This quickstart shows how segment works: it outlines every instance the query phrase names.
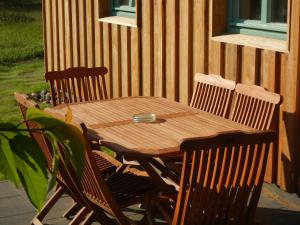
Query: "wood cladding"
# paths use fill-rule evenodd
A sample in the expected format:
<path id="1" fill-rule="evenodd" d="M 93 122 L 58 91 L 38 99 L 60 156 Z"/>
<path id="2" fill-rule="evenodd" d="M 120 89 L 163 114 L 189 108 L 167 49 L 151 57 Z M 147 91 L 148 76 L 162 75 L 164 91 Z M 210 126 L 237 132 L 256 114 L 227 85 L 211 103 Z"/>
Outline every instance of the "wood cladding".
<path id="1" fill-rule="evenodd" d="M 193 79 L 194 73 L 208 73 L 219 74 L 225 78 L 248 84 L 254 84 L 262 86 L 283 96 L 283 103 L 275 113 L 276 121 L 273 127 L 279 132 L 277 147 L 270 153 L 271 157 L 268 166 L 266 180 L 274 181 L 284 189 L 294 191 L 300 175 L 300 142 L 297 136 L 300 132 L 300 84 L 299 80 L 300 38 L 300 1 L 291 1 L 290 22 L 290 40 L 288 53 L 284 53 L 222 42 L 212 40 L 210 35 L 222 32 L 226 16 L 221 9 L 226 5 L 223 0 L 140 0 L 141 17 L 138 28 L 129 27 L 99 22 L 98 19 L 107 15 L 109 0 L 43 0 L 45 49 L 45 63 L 46 71 L 62 70 L 74 66 L 106 66 L 109 70 L 106 83 L 110 97 L 148 95 L 159 96 L 189 104 L 194 84 Z M 220 27 L 211 25 L 213 20 L 220 20 Z"/>

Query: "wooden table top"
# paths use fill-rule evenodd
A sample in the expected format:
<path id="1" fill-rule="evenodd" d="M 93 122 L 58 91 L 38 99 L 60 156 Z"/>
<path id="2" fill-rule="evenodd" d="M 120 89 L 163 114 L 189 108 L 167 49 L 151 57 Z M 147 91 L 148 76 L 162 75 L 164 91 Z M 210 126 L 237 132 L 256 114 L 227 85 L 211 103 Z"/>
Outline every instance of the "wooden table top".
<path id="1" fill-rule="evenodd" d="M 74 104 L 69 104 L 73 115 L 73 122 L 78 125 L 84 121 L 89 130 L 88 133 L 91 138 L 101 141 L 101 143 L 126 156 L 139 157 L 162 157 L 172 155 L 180 154 L 180 144 L 183 139 L 216 135 L 222 132 L 234 132 L 241 131 L 250 132 L 255 130 L 253 129 L 220 117 L 213 115 L 207 113 L 164 98 L 152 97 L 130 97 L 94 102 Z M 136 114 L 149 112 L 157 114 L 158 122 L 154 123 L 136 123 L 132 122 L 132 116 Z M 45 111 L 59 118 L 64 118 L 67 111 L 67 105 L 61 105 L 54 108 L 47 108 Z"/>

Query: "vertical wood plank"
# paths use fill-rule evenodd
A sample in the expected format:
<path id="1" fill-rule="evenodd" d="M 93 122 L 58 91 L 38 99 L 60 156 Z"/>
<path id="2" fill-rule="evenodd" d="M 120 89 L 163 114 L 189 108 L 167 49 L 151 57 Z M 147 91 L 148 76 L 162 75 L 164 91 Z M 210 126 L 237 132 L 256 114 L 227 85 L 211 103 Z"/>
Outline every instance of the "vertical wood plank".
<path id="1" fill-rule="evenodd" d="M 78 8 L 79 28 L 79 46 L 80 62 L 80 66 L 87 66 L 87 50 L 86 52 L 87 47 L 87 43 L 86 38 L 87 38 L 86 33 L 87 33 L 86 20 L 86 1 L 88 0 L 79 0 Z"/>
<path id="2" fill-rule="evenodd" d="M 240 82 L 241 56 L 241 47 L 233 44 L 226 44 L 225 49 L 226 54 L 225 61 L 225 78 L 228 79 L 233 80 L 237 82 Z"/>
<path id="3" fill-rule="evenodd" d="M 121 28 L 121 62 L 122 70 L 121 75 L 122 95 L 124 97 L 130 96 L 131 94 L 131 90 L 130 92 L 131 86 L 130 88 L 131 82 L 131 73 L 130 75 L 131 69 L 131 54 L 130 47 L 131 49 L 130 42 L 131 44 L 130 37 L 130 28 L 123 26 Z"/>
<path id="4" fill-rule="evenodd" d="M 192 28 L 193 24 L 192 15 L 193 15 L 192 10 L 193 5 L 192 1 L 179 1 L 180 16 L 180 20 L 179 24 L 180 28 L 179 47 L 179 69 L 180 73 L 179 80 L 179 98 L 181 102 L 185 104 L 189 104 L 191 96 L 193 74 L 192 73 L 192 62 L 193 58 L 192 45 Z"/>
<path id="5" fill-rule="evenodd" d="M 76 67 L 80 66 L 80 60 L 79 41 L 79 13 L 78 9 L 79 5 L 78 4 L 78 0 L 73 0 L 71 1 L 72 13 L 72 37 L 73 41 L 72 43 L 73 61 L 73 66 Z"/>
<path id="6" fill-rule="evenodd" d="M 86 22 L 87 30 L 87 66 L 90 67 L 95 67 L 95 56 L 94 51 L 95 47 L 94 42 L 95 37 L 94 22 L 95 15 L 94 14 L 94 0 L 86 0 L 86 18 L 87 24 Z"/>
<path id="7" fill-rule="evenodd" d="M 179 77 L 178 79 L 179 73 L 179 51 L 178 47 L 179 41 L 179 14 L 178 15 L 179 9 L 179 0 L 167 0 L 166 3 L 166 85 L 166 98 L 173 100 L 179 100 Z"/>
<path id="8" fill-rule="evenodd" d="M 244 47 L 242 51 L 242 72 L 241 81 L 242 83 L 251 85 L 253 84 L 257 84 L 259 77 L 259 69 L 260 63 L 259 50 L 255 49 L 257 48 L 249 47 Z"/>
<path id="9" fill-rule="evenodd" d="M 132 96 L 140 96 L 141 94 L 141 60 L 142 60 L 140 56 L 141 56 L 140 41 L 141 43 L 141 35 L 139 29 L 133 28 L 131 28 L 131 90 Z"/>
<path id="10" fill-rule="evenodd" d="M 64 3 L 62 0 L 58 0 L 57 11 L 58 21 L 57 19 L 58 27 L 58 34 L 59 46 L 59 50 L 60 70 L 65 70 L 66 59 L 65 48 L 66 50 L 65 41 L 65 34 L 64 9 Z"/>
<path id="11" fill-rule="evenodd" d="M 59 63 L 60 59 L 59 50 L 59 38 L 58 19 L 58 3 L 57 5 L 58 0 L 53 0 L 52 2 L 51 0 L 52 6 L 52 13 L 51 17 L 53 18 L 52 28 L 53 46 L 52 45 L 53 51 L 53 68 L 56 72 L 57 71 L 60 69 L 60 65 Z"/>
<path id="12" fill-rule="evenodd" d="M 103 65 L 103 46 L 102 23 L 101 24 L 98 20 L 100 17 L 100 9 L 99 0 L 95 0 L 94 3 L 94 21 L 95 35 L 94 42 L 95 50 L 94 48 L 95 60 L 95 66 L 98 67 Z"/>
<path id="13" fill-rule="evenodd" d="M 155 64 L 154 73 L 154 85 L 155 83 L 154 90 L 155 96 L 161 96 L 161 97 L 165 96 L 165 1 L 163 0 L 155 0 L 154 3 L 154 50 L 155 48 L 154 55 L 154 66 Z"/>
<path id="14" fill-rule="evenodd" d="M 193 48 L 194 50 L 193 55 L 194 63 L 193 70 L 193 74 L 198 73 L 204 73 L 204 74 L 208 73 L 208 41 L 209 37 L 208 28 L 208 23 L 209 17 L 207 16 L 208 6 L 208 2 L 205 0 L 194 0 L 194 10 L 193 17 L 194 15 L 193 32 Z"/>
<path id="15" fill-rule="evenodd" d="M 46 72 L 51 71 L 53 71 L 54 67 L 54 63 L 53 40 L 53 32 L 52 25 L 53 27 L 52 18 L 52 5 L 50 1 L 48 0 L 43 0 L 44 6 L 45 7 L 43 15 L 44 20 L 45 32 L 44 30 L 45 35 L 44 39 L 45 47 L 45 51 L 47 52 L 45 55 L 46 68 Z"/>
<path id="16" fill-rule="evenodd" d="M 72 21 L 71 8 L 71 0 L 64 0 L 64 6 L 65 12 L 64 10 L 65 30 L 65 48 L 66 64 L 66 68 L 70 68 L 73 67 L 73 59 L 72 42 L 73 42 L 72 37 L 72 26 L 71 19 Z"/>
<path id="17" fill-rule="evenodd" d="M 225 58 L 224 60 L 225 49 L 225 45 L 222 43 L 214 41 L 210 41 L 210 47 L 209 45 L 210 51 L 209 49 L 210 54 L 209 65 L 209 73 L 211 74 L 215 74 L 219 75 L 224 76 L 225 64 L 224 65 Z"/>
<path id="18" fill-rule="evenodd" d="M 142 64 L 142 71 L 143 77 L 142 81 L 143 83 L 142 87 L 144 96 L 149 96 L 153 95 L 153 90 L 154 90 L 153 86 L 154 76 L 153 71 L 154 73 L 153 66 L 153 12 L 153 2 L 155 1 L 143 1 L 142 4 L 142 31 L 141 29 L 142 35 L 142 59 L 143 57 Z"/>
<path id="19" fill-rule="evenodd" d="M 103 51 L 105 52 L 104 57 L 104 65 L 107 69 L 108 67 L 108 72 L 105 78 L 106 80 L 108 96 L 108 98 L 111 98 L 113 96 L 112 93 L 112 60 L 111 41 L 111 24 L 104 23 L 103 26 L 103 44 L 104 48 Z"/>
<path id="20" fill-rule="evenodd" d="M 112 24 L 112 69 L 113 95 L 114 98 L 122 96 L 121 95 L 121 51 L 120 32 L 120 26 L 118 25 Z"/>

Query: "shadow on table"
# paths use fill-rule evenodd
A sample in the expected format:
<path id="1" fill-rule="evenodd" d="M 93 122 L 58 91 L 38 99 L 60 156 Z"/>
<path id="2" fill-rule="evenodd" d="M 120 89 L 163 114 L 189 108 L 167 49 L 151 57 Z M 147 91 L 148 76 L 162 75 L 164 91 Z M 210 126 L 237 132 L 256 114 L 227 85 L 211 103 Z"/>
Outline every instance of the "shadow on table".
<path id="1" fill-rule="evenodd" d="M 294 211 L 281 209 L 261 208 L 257 208 L 255 219 L 256 222 L 260 225 L 299 225 L 300 223 L 300 211 Z"/>

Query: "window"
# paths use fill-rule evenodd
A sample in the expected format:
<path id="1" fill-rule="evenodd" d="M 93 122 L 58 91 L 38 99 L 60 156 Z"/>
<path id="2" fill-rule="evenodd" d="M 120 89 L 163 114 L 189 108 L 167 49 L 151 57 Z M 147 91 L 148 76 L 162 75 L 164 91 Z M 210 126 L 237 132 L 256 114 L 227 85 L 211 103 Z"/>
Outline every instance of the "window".
<path id="1" fill-rule="evenodd" d="M 120 16 L 127 17 L 136 18 L 136 5 L 135 0 L 112 0 L 112 5 L 111 9 L 113 17 L 114 16 Z"/>
<path id="2" fill-rule="evenodd" d="M 237 33 L 253 35 L 268 37 L 277 39 L 286 40 L 287 32 L 287 28 L 288 0 L 229 0 L 229 14 L 228 31 L 231 33 Z"/>

